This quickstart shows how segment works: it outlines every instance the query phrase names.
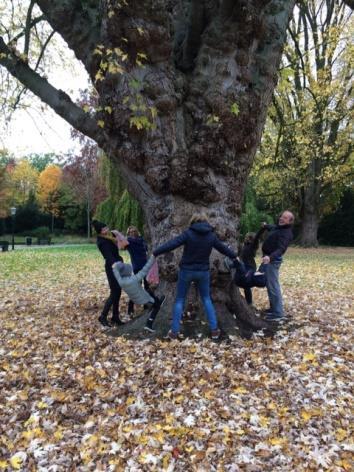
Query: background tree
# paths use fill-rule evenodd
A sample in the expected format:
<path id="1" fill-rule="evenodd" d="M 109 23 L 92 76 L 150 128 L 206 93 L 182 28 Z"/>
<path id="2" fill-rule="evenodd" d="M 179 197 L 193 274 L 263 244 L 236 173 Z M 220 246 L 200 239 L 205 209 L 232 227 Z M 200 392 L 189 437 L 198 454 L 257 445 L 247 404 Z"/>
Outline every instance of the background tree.
<path id="1" fill-rule="evenodd" d="M 87 233 L 87 222 L 86 207 L 84 203 L 78 201 L 74 191 L 71 187 L 65 180 L 64 173 L 63 176 L 63 180 L 60 189 L 59 207 L 60 209 L 60 217 L 63 221 L 63 225 L 65 230 L 71 233 L 79 233 L 83 234 Z"/>
<path id="2" fill-rule="evenodd" d="M 33 168 L 29 162 L 25 158 L 19 161 L 9 173 L 10 183 L 11 201 L 11 205 L 24 205 L 29 198 L 31 194 L 35 194 L 37 189 L 39 174 L 37 170 Z"/>
<path id="3" fill-rule="evenodd" d="M 8 185 L 7 178 L 6 167 L 0 164 L 0 218 L 4 218 L 6 216 L 7 212 L 7 208 L 8 204 L 7 205 L 8 195 Z"/>
<path id="4" fill-rule="evenodd" d="M 259 197 L 255 183 L 255 178 L 250 178 L 246 187 L 243 206 L 240 221 L 240 233 L 242 240 L 247 232 L 257 232 L 264 221 L 271 224 L 275 221 L 267 211 L 267 207 L 266 202 Z"/>
<path id="5" fill-rule="evenodd" d="M 40 205 L 44 212 L 50 213 L 52 222 L 51 227 L 52 234 L 54 230 L 54 218 L 60 214 L 60 190 L 62 178 L 62 171 L 60 167 L 53 164 L 51 164 L 46 166 L 39 176 L 37 196 Z"/>
<path id="6" fill-rule="evenodd" d="M 7 216 L 10 205 L 10 194 L 9 171 L 9 166 L 11 168 L 12 158 L 6 149 L 0 149 L 0 218 L 3 218 Z"/>
<path id="7" fill-rule="evenodd" d="M 123 180 L 119 174 L 117 168 L 106 156 L 102 155 L 100 161 L 101 175 L 108 194 L 107 198 L 97 206 L 95 217 L 105 222 L 112 228 L 117 228 L 124 232 L 130 224 L 138 227 L 140 231 L 143 231 L 144 222 L 142 210 L 137 200 L 133 198 L 127 190 Z"/>
<path id="8" fill-rule="evenodd" d="M 92 216 L 95 211 L 98 204 L 106 197 L 106 193 L 102 183 L 99 171 L 99 152 L 97 144 L 80 133 L 74 132 L 74 136 L 80 141 L 81 147 L 80 151 L 67 157 L 67 163 L 63 169 L 63 179 L 71 188 L 75 197 L 76 202 L 85 205 L 86 215 L 87 238 L 91 237 L 91 222 Z"/>
<path id="9" fill-rule="evenodd" d="M 263 128 L 268 104 L 274 88 L 288 21 L 293 9 L 294 0 L 197 0 L 174 2 L 167 0 L 128 0 L 124 2 L 78 2 L 74 0 L 36 0 L 38 5 L 53 29 L 59 33 L 83 63 L 97 91 L 99 104 L 94 114 L 75 105 L 66 93 L 56 89 L 31 67 L 32 59 L 27 63 L 10 48 L 8 40 L 0 39 L 0 64 L 83 134 L 95 140 L 116 165 L 129 190 L 142 206 L 153 246 L 180 232 L 187 224 L 190 214 L 197 210 L 206 210 L 220 237 L 235 245 L 245 184 Z M 212 262 L 214 290 L 213 294 L 223 327 L 228 329 L 235 325 L 230 311 L 242 316 L 247 310 L 235 292 L 230 300 L 227 284 L 229 277 L 219 270 L 220 262 L 216 257 Z M 175 281 L 178 253 L 161 258 L 162 289 L 172 298 L 170 283 Z"/>
<path id="10" fill-rule="evenodd" d="M 301 222 L 299 242 L 305 246 L 316 246 L 318 227 L 321 217 L 336 208 L 342 193 L 354 176 L 353 143 L 352 136 L 353 104 L 351 95 L 353 86 L 354 45 L 352 41 L 354 30 L 351 12 L 342 1 L 332 0 L 325 2 L 317 0 L 307 0 L 299 3 L 289 27 L 288 34 L 289 38 L 283 58 L 279 84 L 275 92 L 260 152 L 253 172 L 257 177 L 259 193 L 268 199 L 273 207 L 277 208 L 289 206 L 296 209 Z"/>
<path id="11" fill-rule="evenodd" d="M 45 170 L 50 164 L 54 164 L 57 165 L 57 163 L 61 161 L 61 157 L 56 155 L 55 153 L 34 153 L 26 156 L 27 159 L 34 168 L 39 172 L 41 172 Z"/>

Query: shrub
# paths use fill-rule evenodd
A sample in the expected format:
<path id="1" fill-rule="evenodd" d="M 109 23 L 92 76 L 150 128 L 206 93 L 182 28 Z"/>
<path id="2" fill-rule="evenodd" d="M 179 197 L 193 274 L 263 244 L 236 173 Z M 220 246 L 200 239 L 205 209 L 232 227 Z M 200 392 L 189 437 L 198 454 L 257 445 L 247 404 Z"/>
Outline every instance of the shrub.
<path id="1" fill-rule="evenodd" d="M 257 200 L 256 194 L 254 190 L 250 183 L 246 188 L 243 209 L 240 220 L 240 233 L 242 240 L 247 232 L 257 232 L 260 227 L 262 222 L 273 223 L 273 218 L 267 213 L 263 210 L 259 208 L 261 206 Z"/>
<path id="2" fill-rule="evenodd" d="M 49 228 L 45 226 L 41 226 L 31 231 L 31 236 L 36 237 L 40 239 L 49 239 L 50 234 L 50 230 Z"/>

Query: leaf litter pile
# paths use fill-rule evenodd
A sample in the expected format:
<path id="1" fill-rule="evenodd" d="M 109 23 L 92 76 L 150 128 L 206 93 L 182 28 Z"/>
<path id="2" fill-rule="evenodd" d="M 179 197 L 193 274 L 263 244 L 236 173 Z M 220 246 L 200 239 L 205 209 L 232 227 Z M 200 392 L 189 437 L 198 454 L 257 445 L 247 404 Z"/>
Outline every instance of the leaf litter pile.
<path id="1" fill-rule="evenodd" d="M 210 341 L 132 341 L 107 336 L 96 320 L 107 292 L 102 260 L 93 246 L 71 249 L 24 250 L 0 254 L 1 313 L 0 380 L 0 470 L 49 471 L 299 471 L 353 471 L 352 399 L 352 350 L 351 304 L 353 288 L 353 250 L 290 250 L 283 265 L 281 274 L 287 313 L 296 321 L 297 328 L 280 330 L 272 340 L 257 335 L 249 342 L 234 336 L 229 343 L 216 344 Z M 266 292 L 256 289 L 255 302 L 259 308 L 266 308 Z M 127 307 L 124 299 L 122 312 Z"/>

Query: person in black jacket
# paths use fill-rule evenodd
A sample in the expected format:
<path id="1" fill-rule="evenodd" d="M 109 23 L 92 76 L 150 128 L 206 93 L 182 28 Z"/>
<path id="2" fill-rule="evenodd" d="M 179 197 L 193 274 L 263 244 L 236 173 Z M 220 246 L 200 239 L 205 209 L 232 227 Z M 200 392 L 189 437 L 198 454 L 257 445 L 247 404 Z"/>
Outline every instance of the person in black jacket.
<path id="1" fill-rule="evenodd" d="M 115 237 L 112 234 L 108 226 L 104 223 L 94 220 L 93 219 L 92 224 L 97 234 L 97 246 L 105 260 L 105 269 L 110 289 L 110 294 L 106 301 L 100 317 L 98 319 L 103 326 L 111 326 L 107 319 L 111 306 L 113 312 L 111 320 L 111 324 L 119 325 L 123 324 L 119 317 L 119 304 L 121 293 L 121 289 L 113 273 L 112 265 L 117 262 L 123 262 L 122 258 L 119 254 L 118 248 Z"/>
<path id="2" fill-rule="evenodd" d="M 269 231 L 269 233 L 262 246 L 262 251 L 263 255 L 262 260 L 266 272 L 267 280 L 267 288 L 270 308 L 266 311 L 267 315 L 266 319 L 270 321 L 280 321 L 284 316 L 282 295 L 279 280 L 279 271 L 282 261 L 282 256 L 286 251 L 293 238 L 292 226 L 294 222 L 294 216 L 290 211 L 286 210 L 282 214 L 277 225 L 268 225 L 264 223 L 263 227 Z"/>
<path id="3" fill-rule="evenodd" d="M 257 251 L 259 247 L 259 239 L 262 234 L 267 228 L 263 227 L 256 233 L 247 233 L 245 237 L 244 242 L 240 251 L 239 256 L 241 260 L 244 264 L 245 271 L 256 271 L 257 269 L 256 263 L 255 259 Z M 252 296 L 252 291 L 250 287 L 246 287 L 244 290 L 245 298 L 248 304 L 251 305 L 253 301 Z"/>
<path id="4" fill-rule="evenodd" d="M 155 257 L 159 255 L 173 250 L 180 246 L 184 246 L 183 254 L 179 265 L 180 267 L 178 277 L 176 298 L 173 310 L 173 318 L 171 330 L 168 336 L 173 339 L 178 337 L 180 329 L 180 323 L 184 307 L 185 300 L 191 282 L 194 282 L 198 288 L 208 319 L 211 331 L 211 335 L 213 339 L 218 339 L 220 335 L 214 306 L 210 297 L 210 283 L 209 260 L 210 255 L 213 248 L 233 259 L 237 258 L 235 252 L 220 241 L 209 223 L 205 213 L 195 213 L 190 220 L 190 227 L 178 236 L 162 245 L 152 252 Z"/>

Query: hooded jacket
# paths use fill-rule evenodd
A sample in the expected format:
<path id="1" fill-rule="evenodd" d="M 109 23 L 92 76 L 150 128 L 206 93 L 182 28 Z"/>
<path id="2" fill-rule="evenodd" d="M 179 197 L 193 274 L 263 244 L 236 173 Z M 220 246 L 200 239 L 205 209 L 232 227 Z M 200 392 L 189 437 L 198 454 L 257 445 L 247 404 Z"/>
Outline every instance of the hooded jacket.
<path id="1" fill-rule="evenodd" d="M 269 233 L 262 246 L 262 250 L 263 254 L 269 256 L 272 263 L 275 260 L 281 260 L 281 256 L 284 254 L 293 238 L 292 225 L 267 225 L 266 228 L 269 232 Z"/>
<path id="2" fill-rule="evenodd" d="M 129 297 L 133 302 L 137 304 L 141 304 L 154 303 L 155 301 L 151 295 L 142 288 L 141 282 L 147 275 L 155 260 L 155 259 L 152 255 L 148 261 L 142 269 L 136 274 L 132 274 L 123 278 L 118 268 L 122 267 L 119 263 L 113 264 L 113 272 L 116 279 L 121 288 L 127 293 Z"/>
<path id="3" fill-rule="evenodd" d="M 156 256 L 173 250 L 180 246 L 184 246 L 183 254 L 179 265 L 181 269 L 200 271 L 209 271 L 209 259 L 212 249 L 214 248 L 221 253 L 233 259 L 236 258 L 236 254 L 233 250 L 229 248 L 219 240 L 210 224 L 206 222 L 196 222 L 181 234 L 175 238 L 165 243 L 154 250 L 153 255 Z"/>

